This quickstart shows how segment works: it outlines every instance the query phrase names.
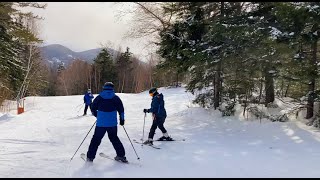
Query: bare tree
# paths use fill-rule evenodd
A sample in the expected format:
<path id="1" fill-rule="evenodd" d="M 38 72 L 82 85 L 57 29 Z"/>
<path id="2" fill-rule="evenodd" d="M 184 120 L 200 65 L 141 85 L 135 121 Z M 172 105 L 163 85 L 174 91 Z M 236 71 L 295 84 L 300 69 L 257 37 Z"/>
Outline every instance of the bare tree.
<path id="1" fill-rule="evenodd" d="M 153 49 L 156 47 L 156 42 L 159 42 L 160 37 L 159 32 L 168 28 L 172 23 L 175 19 L 174 13 L 172 8 L 165 8 L 168 7 L 173 7 L 174 2 L 132 2 L 130 8 L 125 9 L 125 12 L 119 10 L 118 14 L 118 18 L 124 17 L 124 13 L 127 16 L 131 15 L 133 19 L 130 19 L 131 25 L 132 25 L 130 31 L 126 33 L 124 37 L 129 39 L 133 38 L 135 39 L 144 38 L 148 38 L 149 40 L 145 47 Z M 124 5 L 124 3 L 115 3 L 119 5 Z M 125 8 L 120 8 L 123 9 Z"/>
<path id="2" fill-rule="evenodd" d="M 39 33 L 39 26 L 38 26 L 36 21 L 37 19 L 31 14 L 25 14 L 24 16 L 20 16 L 18 19 L 23 26 L 27 28 L 25 29 L 32 34 L 33 34 L 33 37 L 29 36 L 26 36 L 23 40 L 23 44 L 25 44 L 24 51 L 21 53 L 20 58 L 24 65 L 25 73 L 23 81 L 21 85 L 18 93 L 16 97 L 18 107 L 21 106 L 22 101 L 21 100 L 22 98 L 26 96 L 27 91 L 29 90 L 30 84 L 37 85 L 36 81 L 41 82 L 42 78 L 41 78 L 43 74 L 42 73 L 43 62 L 41 58 L 39 49 L 37 44 L 42 41 L 38 39 Z"/>
<path id="3" fill-rule="evenodd" d="M 88 80 L 92 78 L 91 75 L 93 73 L 83 73 L 86 72 L 91 72 L 91 65 L 84 61 L 80 60 L 75 60 L 69 66 L 69 67 L 61 72 L 58 77 L 58 88 L 60 95 L 61 95 L 82 94 L 86 89 L 91 88 L 88 84 Z"/>

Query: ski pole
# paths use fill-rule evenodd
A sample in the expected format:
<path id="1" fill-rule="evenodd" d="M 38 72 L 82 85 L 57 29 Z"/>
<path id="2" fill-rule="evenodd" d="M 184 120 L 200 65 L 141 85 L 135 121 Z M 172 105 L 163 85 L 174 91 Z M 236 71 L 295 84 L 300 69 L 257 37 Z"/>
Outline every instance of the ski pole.
<path id="1" fill-rule="evenodd" d="M 130 139 L 124 126 L 123 127 L 123 128 L 132 146 L 136 155 L 138 160 L 140 159 L 137 154 L 135 149 Z"/>
<path id="2" fill-rule="evenodd" d="M 142 139 L 142 143 L 143 143 L 144 136 L 144 132 L 145 122 L 146 114 L 145 112 L 144 120 L 143 131 L 143 135 L 141 141 Z M 144 144 L 142 144 L 142 145 L 143 145 Z"/>
<path id="3" fill-rule="evenodd" d="M 92 126 L 87 134 L 81 143 L 76 151 L 72 157 L 70 161 L 72 161 L 73 158 L 79 149 L 86 138 L 90 132 L 92 128 L 93 128 L 96 123 L 96 120 L 95 122 Z"/>
<path id="4" fill-rule="evenodd" d="M 82 102 L 81 104 L 77 105 L 76 108 L 76 109 L 83 104 Z"/>
<path id="5" fill-rule="evenodd" d="M 82 106 L 79 106 L 84 104 L 84 103 L 81 104 L 76 107 L 79 108 L 77 111 L 78 114 L 79 112 L 80 111 Z"/>

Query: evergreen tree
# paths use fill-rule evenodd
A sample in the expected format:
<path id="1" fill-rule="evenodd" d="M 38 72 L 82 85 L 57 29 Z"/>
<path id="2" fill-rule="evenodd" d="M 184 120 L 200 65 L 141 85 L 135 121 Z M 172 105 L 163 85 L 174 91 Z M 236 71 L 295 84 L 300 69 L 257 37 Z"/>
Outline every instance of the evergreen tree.
<path id="1" fill-rule="evenodd" d="M 96 58 L 94 60 L 94 65 L 98 70 L 99 75 L 100 73 L 99 83 L 99 87 L 102 87 L 104 83 L 108 81 L 112 82 L 116 82 L 117 76 L 114 63 L 112 57 L 106 48 L 103 48 Z"/>
<path id="2" fill-rule="evenodd" d="M 0 65 L 0 70 L 1 74 L 0 81 L 0 90 L 10 92 L 8 93 L 12 96 L 3 98 L 10 99 L 14 97 L 20 97 L 21 89 L 22 86 L 25 82 L 25 78 L 28 70 L 26 66 L 27 62 L 25 58 L 24 54 L 27 48 L 28 42 L 35 42 L 38 40 L 32 32 L 26 27 L 24 23 L 26 18 L 38 18 L 31 13 L 25 13 L 17 8 L 30 7 L 42 8 L 46 7 L 38 4 L 39 3 L 19 2 L 0 2 Z M 4 99 L 1 97 L 0 102 Z"/>
<path id="3" fill-rule="evenodd" d="M 118 92 L 130 92 L 130 89 L 126 88 L 126 86 L 128 83 L 130 78 L 133 78 L 130 76 L 133 68 L 131 67 L 132 61 L 131 62 L 132 53 L 130 52 L 128 46 L 125 53 L 121 53 L 120 57 L 116 60 L 116 68 L 118 72 L 118 84 L 117 82 L 118 88 Z"/>
<path id="4" fill-rule="evenodd" d="M 0 19 L 1 17 L 0 26 L 0 65 L 1 77 L 0 82 L 1 88 L 9 90 L 13 92 L 17 91 L 18 86 L 21 82 L 23 78 L 22 75 L 23 69 L 22 62 L 18 56 L 22 49 L 20 47 L 21 45 L 15 36 L 13 30 L 17 29 L 17 25 L 14 21 L 12 14 L 17 11 L 12 7 L 14 3 L 10 2 L 0 2 Z"/>
<path id="5" fill-rule="evenodd" d="M 308 84 L 308 88 L 307 97 L 308 101 L 307 108 L 307 113 L 306 118 L 308 119 L 313 117 L 313 112 L 314 102 L 316 94 L 315 92 L 316 88 L 316 81 L 319 76 L 318 73 L 319 70 L 317 66 L 319 62 L 317 53 L 318 49 L 319 34 L 320 14 L 320 2 L 301 2 L 299 3 L 283 3 L 279 5 L 275 12 L 279 22 L 279 28 L 281 32 L 278 36 L 279 40 L 283 41 L 288 43 L 288 45 L 296 50 L 296 55 L 292 58 L 299 61 L 296 65 L 300 65 L 300 75 L 299 80 L 307 79 L 306 84 Z"/>

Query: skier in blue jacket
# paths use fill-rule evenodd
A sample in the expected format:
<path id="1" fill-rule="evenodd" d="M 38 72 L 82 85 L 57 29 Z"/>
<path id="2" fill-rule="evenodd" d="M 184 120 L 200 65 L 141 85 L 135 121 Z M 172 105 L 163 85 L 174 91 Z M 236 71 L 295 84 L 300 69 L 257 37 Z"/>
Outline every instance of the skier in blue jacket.
<path id="1" fill-rule="evenodd" d="M 87 110 L 89 106 L 91 111 L 92 98 L 93 99 L 94 97 L 91 92 L 91 89 L 88 89 L 88 90 L 85 94 L 83 99 L 85 104 L 85 107 L 83 116 L 84 116 L 87 114 Z"/>
<path id="2" fill-rule="evenodd" d="M 92 113 L 97 119 L 95 130 L 94 134 L 91 140 L 87 154 L 87 161 L 93 162 L 99 145 L 106 132 L 108 133 L 108 137 L 112 144 L 115 150 L 117 155 L 114 159 L 118 161 L 127 162 L 125 155 L 125 150 L 120 140 L 117 135 L 117 111 L 120 119 L 120 125 L 123 126 L 125 121 L 124 118 L 124 109 L 123 104 L 120 98 L 115 94 L 114 90 L 114 86 L 112 82 L 106 82 L 103 87 L 103 91 L 95 98 L 92 104 Z"/>
<path id="3" fill-rule="evenodd" d="M 162 137 L 157 140 L 164 141 L 164 140 L 168 141 L 172 141 L 173 139 L 168 135 L 167 131 L 164 127 L 164 123 L 167 116 L 166 111 L 164 106 L 165 106 L 163 95 L 162 93 L 159 94 L 157 90 L 158 89 L 154 87 L 149 90 L 149 95 L 152 96 L 151 108 L 149 109 L 144 109 L 143 112 L 146 113 L 152 113 L 153 117 L 153 122 L 149 133 L 148 140 L 144 142 L 144 144 L 151 145 L 153 144 L 153 139 L 156 129 L 158 128 L 162 131 L 163 135 Z"/>

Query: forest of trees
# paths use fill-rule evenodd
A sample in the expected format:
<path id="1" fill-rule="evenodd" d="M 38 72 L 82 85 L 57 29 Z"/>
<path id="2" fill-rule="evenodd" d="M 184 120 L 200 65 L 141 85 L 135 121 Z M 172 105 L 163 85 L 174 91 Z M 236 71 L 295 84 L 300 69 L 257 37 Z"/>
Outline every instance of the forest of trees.
<path id="1" fill-rule="evenodd" d="M 142 37 L 152 37 L 153 44 L 157 46 L 157 52 L 163 60 L 157 65 L 157 72 L 176 72 L 176 77 L 187 84 L 187 90 L 198 96 L 194 101 L 204 107 L 219 109 L 224 102 L 231 111 L 236 103 L 242 104 L 246 110 L 246 106 L 262 104 L 267 107 L 272 106 L 275 98 L 289 97 L 300 103 L 290 114 L 305 108 L 307 111 L 305 119 L 311 119 L 309 123 L 319 127 L 319 113 L 313 109 L 315 102 L 319 101 L 319 43 L 320 3 L 316 2 L 168 2 L 140 3 L 136 2 L 136 9 L 131 12 L 135 15 L 135 24 L 136 30 L 128 35 Z"/>
<path id="2" fill-rule="evenodd" d="M 6 99 L 14 99 L 30 95 L 69 95 L 82 94 L 90 87 L 94 93 L 98 93 L 105 81 L 114 81 L 117 92 L 136 93 L 143 91 L 153 86 L 165 86 L 180 82 L 185 82 L 187 90 L 197 95 L 194 101 L 204 107 L 218 109 L 224 104 L 231 110 L 237 102 L 245 106 L 261 104 L 267 107 L 272 105 L 276 98 L 289 97 L 302 104 L 294 110 L 307 109 L 306 119 L 310 119 L 310 124 L 319 124 L 320 115 L 314 111 L 314 105 L 319 99 L 319 44 L 320 2 L 134 2 L 136 9 L 132 10 L 134 28 L 127 36 L 131 38 L 149 38 L 151 46 L 155 47 L 155 51 L 149 55 L 148 62 L 143 62 L 133 55 L 128 48 L 114 57 L 104 48 L 91 64 L 81 60 L 75 60 L 68 68 L 62 65 L 55 69 L 46 66 L 42 61 L 37 44 L 42 41 L 37 37 L 37 30 L 35 21 L 39 18 L 29 13 L 23 13 L 17 9 L 29 6 L 37 8 L 45 7 L 36 3 L 24 3 L 0 2 L 0 73 L 0 103 Z"/>
<path id="3" fill-rule="evenodd" d="M 114 57 L 107 51 L 108 47 L 104 47 L 95 59 L 93 65 L 81 59 L 77 59 L 67 66 L 61 64 L 56 67 L 45 62 L 46 60 L 41 56 L 40 47 L 42 41 L 39 37 L 39 28 L 37 22 L 43 20 L 30 12 L 22 12 L 26 8 L 45 8 L 47 4 L 14 2 L 0 2 L 0 70 L 1 74 L 0 79 L 0 105 L 6 100 L 18 101 L 17 104 L 22 103 L 21 98 L 28 96 L 45 96 L 68 95 L 76 95 L 83 94 L 89 87 L 93 93 L 99 93 L 103 85 L 106 81 L 111 81 L 115 83 L 116 92 L 127 93 L 135 93 L 143 91 L 157 84 L 158 81 L 162 82 L 164 78 L 160 76 L 154 76 L 155 66 L 160 57 L 152 54 L 151 53 L 147 62 L 143 62 L 131 53 L 128 47 L 123 53 L 120 48 Z"/>
<path id="4" fill-rule="evenodd" d="M 90 88 L 93 93 L 99 93 L 102 89 L 104 82 L 110 81 L 114 83 L 116 92 L 123 93 L 136 93 L 141 92 L 151 87 L 155 82 L 155 78 L 153 77 L 154 65 L 151 58 L 147 63 L 141 61 L 130 52 L 128 47 L 125 52 L 117 51 L 120 52 L 113 57 L 107 48 L 103 48 L 94 60 L 94 64 L 91 64 L 82 60 L 74 60 L 68 67 L 64 67 L 62 64 L 55 70 L 51 74 L 50 87 L 50 91 L 47 91 L 48 95 L 78 95 L 83 93 Z"/>
<path id="5" fill-rule="evenodd" d="M 29 7 L 38 8 L 45 8 L 45 6 L 37 3 L 21 2 L 1 2 L 0 5 L 0 74 L 0 104 L 6 99 L 19 101 L 20 98 L 25 96 L 27 92 L 35 92 L 42 88 L 42 83 L 45 79 L 43 76 L 43 63 L 42 63 L 38 46 L 41 41 L 38 37 L 38 29 L 36 22 L 39 18 L 31 13 L 26 13 L 21 11 L 21 8 Z"/>

